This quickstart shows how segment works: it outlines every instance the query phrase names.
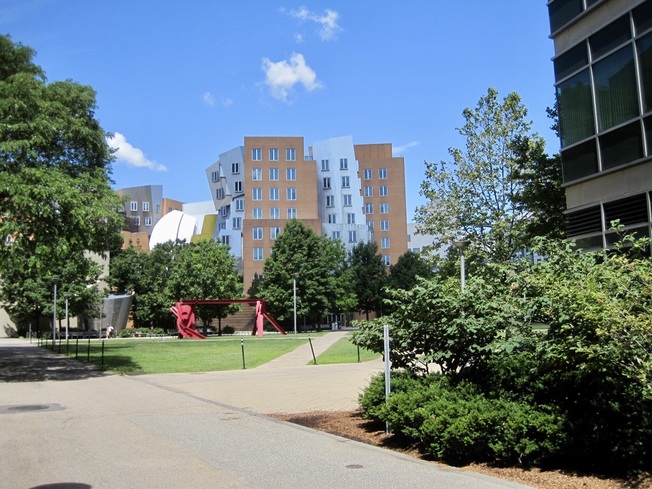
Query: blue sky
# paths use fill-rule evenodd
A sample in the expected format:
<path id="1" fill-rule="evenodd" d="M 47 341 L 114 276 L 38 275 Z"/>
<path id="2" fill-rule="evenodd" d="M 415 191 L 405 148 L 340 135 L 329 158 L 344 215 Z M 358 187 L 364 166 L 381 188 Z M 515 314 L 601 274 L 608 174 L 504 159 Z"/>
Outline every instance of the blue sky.
<path id="1" fill-rule="evenodd" d="M 393 143 L 396 155 L 405 157 L 408 216 L 411 220 L 415 206 L 425 203 L 418 193 L 424 173 L 424 161 L 450 161 L 448 148 L 464 146 L 455 129 L 463 124 L 462 110 L 475 105 L 491 86 L 503 97 L 514 90 L 520 94 L 536 131 L 546 138 L 548 153 L 558 152 L 559 144 L 544 110 L 554 102 L 552 51 L 545 0 L 503 0 L 307 1 L 265 0 L 0 0 L 0 32 L 37 50 L 36 62 L 45 70 L 49 81 L 68 79 L 91 86 L 97 91 L 97 116 L 105 130 L 116 135 L 112 144 L 120 148 L 112 174 L 116 188 L 162 183 L 165 196 L 187 202 L 211 199 L 204 171 L 223 152 L 243 144 L 244 136 L 304 136 L 306 146 L 323 139 L 351 135 L 356 144 Z"/>

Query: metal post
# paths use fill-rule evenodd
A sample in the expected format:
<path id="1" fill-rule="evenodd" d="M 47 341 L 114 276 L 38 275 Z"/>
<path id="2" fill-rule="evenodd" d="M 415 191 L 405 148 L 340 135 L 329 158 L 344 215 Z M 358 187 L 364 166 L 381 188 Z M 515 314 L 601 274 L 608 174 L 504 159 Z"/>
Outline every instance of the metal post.
<path id="1" fill-rule="evenodd" d="M 297 331 L 297 310 L 296 289 L 296 278 L 293 278 L 293 307 L 294 333 L 296 337 Z"/>
<path id="2" fill-rule="evenodd" d="M 388 401 L 389 397 L 391 393 L 391 375 L 390 346 L 389 327 L 388 323 L 383 326 L 384 336 L 384 362 L 385 384 L 385 388 L 386 404 Z M 386 423 L 386 433 L 391 433 L 391 428 L 389 424 L 390 423 Z"/>
<path id="3" fill-rule="evenodd" d="M 460 250 L 461 260 L 460 270 L 461 282 L 461 291 L 464 292 L 465 288 L 465 256 L 464 252 L 470 244 L 470 240 L 464 239 L 461 239 L 453 241 L 453 245 Z"/>
<path id="4" fill-rule="evenodd" d="M 461 250 L 461 291 L 464 292 L 465 290 L 465 257 L 464 250 Z"/>
<path id="5" fill-rule="evenodd" d="M 315 355 L 314 349 L 312 343 L 310 336 L 309 338 L 309 342 L 312 353 L 314 364 L 315 365 L 317 365 L 317 361 Z"/>
<path id="6" fill-rule="evenodd" d="M 244 341 L 245 340 L 241 339 L 242 361 L 243 363 L 243 369 L 246 369 L 245 358 L 245 354 Z"/>
<path id="7" fill-rule="evenodd" d="M 66 323 L 65 330 L 65 339 L 68 340 L 69 330 L 69 322 L 68 303 L 68 295 L 66 295 L 65 298 L 65 319 Z"/>
<path id="8" fill-rule="evenodd" d="M 58 278 L 55 277 L 53 280 L 54 284 L 53 299 L 53 313 L 52 336 L 52 349 L 54 352 L 54 344 L 56 336 L 56 321 L 57 315 L 56 311 L 57 291 L 57 286 Z"/>

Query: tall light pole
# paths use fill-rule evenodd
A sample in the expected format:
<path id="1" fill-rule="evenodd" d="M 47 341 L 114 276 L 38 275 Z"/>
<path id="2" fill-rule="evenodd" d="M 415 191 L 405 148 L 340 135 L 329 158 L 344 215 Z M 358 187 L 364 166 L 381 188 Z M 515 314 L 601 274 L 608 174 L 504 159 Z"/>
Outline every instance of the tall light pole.
<path id="1" fill-rule="evenodd" d="M 294 333 L 296 337 L 297 331 L 297 308 L 296 287 L 296 275 L 293 275 L 293 313 L 294 329 Z"/>
<path id="2" fill-rule="evenodd" d="M 65 324 L 66 322 L 65 331 L 65 339 L 68 340 L 69 330 L 69 322 L 68 305 L 69 295 L 65 295 Z"/>
<path id="3" fill-rule="evenodd" d="M 57 285 L 59 278 L 57 277 L 53 277 L 53 312 L 52 335 L 53 346 L 56 338 L 56 334 L 57 306 Z"/>
<path id="4" fill-rule="evenodd" d="M 460 272 L 461 276 L 461 291 L 464 292 L 465 288 L 465 257 L 464 252 L 470 244 L 470 240 L 460 239 L 462 240 L 457 240 L 453 241 L 453 245 L 460 250 L 461 258 Z"/>

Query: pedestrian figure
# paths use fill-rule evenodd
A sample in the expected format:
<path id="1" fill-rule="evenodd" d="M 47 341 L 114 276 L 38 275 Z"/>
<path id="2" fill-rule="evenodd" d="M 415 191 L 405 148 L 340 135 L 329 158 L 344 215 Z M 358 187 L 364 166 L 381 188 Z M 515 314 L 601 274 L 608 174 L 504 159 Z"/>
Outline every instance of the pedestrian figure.
<path id="1" fill-rule="evenodd" d="M 107 325 L 106 332 L 106 338 L 108 339 L 110 338 L 112 333 L 114 329 L 111 325 Z"/>

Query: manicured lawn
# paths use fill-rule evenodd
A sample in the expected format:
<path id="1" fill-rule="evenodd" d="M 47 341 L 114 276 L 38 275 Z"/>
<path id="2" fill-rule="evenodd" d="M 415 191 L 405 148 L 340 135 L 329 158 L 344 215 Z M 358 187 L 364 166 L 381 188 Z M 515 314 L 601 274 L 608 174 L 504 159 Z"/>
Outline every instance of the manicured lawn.
<path id="1" fill-rule="evenodd" d="M 114 339 L 105 341 L 104 360 L 104 369 L 113 371 L 129 373 L 176 373 L 243 369 L 243 344 L 246 368 L 254 368 L 292 350 L 308 341 L 307 336 L 291 337 L 267 336 L 262 338 L 249 336 L 243 337 L 230 337 L 212 338 L 203 340 L 164 338 Z M 102 358 L 102 343 L 98 341 L 91 341 L 90 362 L 100 365 Z M 87 342 L 79 343 L 79 360 L 86 361 L 87 355 Z M 68 355 L 74 356 L 74 347 Z"/>
<path id="2" fill-rule="evenodd" d="M 325 352 L 317 357 L 317 363 L 321 365 L 325 364 L 354 363 L 358 361 L 358 347 L 351 342 L 348 336 L 340 339 Z M 359 348 L 360 362 L 368 361 L 379 357 L 380 355 L 364 348 Z"/>

